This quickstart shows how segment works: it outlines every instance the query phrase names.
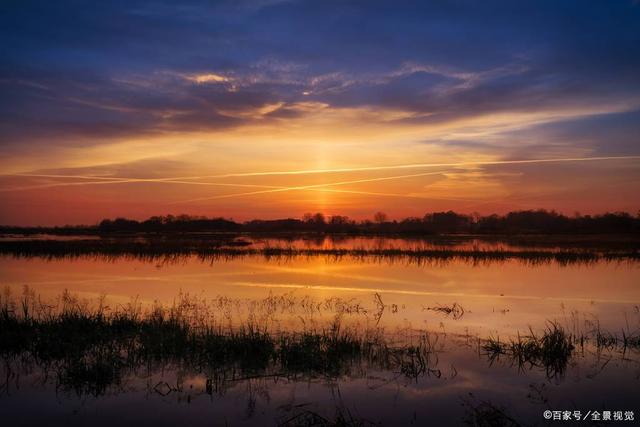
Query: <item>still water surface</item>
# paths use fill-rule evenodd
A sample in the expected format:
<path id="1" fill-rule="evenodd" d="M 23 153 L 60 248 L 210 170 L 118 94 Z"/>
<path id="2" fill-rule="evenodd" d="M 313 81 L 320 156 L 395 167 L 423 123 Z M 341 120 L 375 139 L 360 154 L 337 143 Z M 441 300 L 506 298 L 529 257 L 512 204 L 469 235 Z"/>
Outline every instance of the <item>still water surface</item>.
<path id="1" fill-rule="evenodd" d="M 502 409 L 522 425 L 544 424 L 543 410 L 634 410 L 639 417 L 640 358 L 637 349 L 601 349 L 589 344 L 575 352 L 564 373 L 552 376 L 537 367 L 518 368 L 510 359 L 488 359 L 478 340 L 493 337 L 505 340 L 534 331 L 542 331 L 553 320 L 572 332 L 581 333 L 597 328 L 619 334 L 640 333 L 640 263 L 629 260 L 561 265 L 555 262 L 532 264 L 516 259 L 475 264 L 460 260 L 421 263 L 344 257 L 337 259 L 323 256 L 270 259 L 259 256 L 212 260 L 191 256 L 151 260 L 132 257 L 18 258 L 0 257 L 0 285 L 18 296 L 26 285 L 43 299 L 54 301 L 66 289 L 90 305 L 104 295 L 109 306 L 114 308 L 135 301 L 147 307 L 155 302 L 170 306 L 184 293 L 205 301 L 231 301 L 227 320 L 237 326 L 256 316 L 273 331 L 298 331 L 321 326 L 335 317 L 345 303 L 362 309 L 340 315 L 345 325 L 363 330 L 380 329 L 390 336 L 409 339 L 419 331 L 429 331 L 437 349 L 426 371 L 415 377 L 369 364 L 359 365 L 337 378 L 264 376 L 250 379 L 238 374 L 213 391 L 204 373 L 175 366 L 143 367 L 97 397 L 64 389 L 53 378 L 46 379 L 37 366 L 22 367 L 7 380 L 0 397 L 3 416 L 12 425 L 112 425 L 120 420 L 147 425 L 175 425 L 188 419 L 187 425 L 309 425 L 311 415 L 334 421 L 341 416 L 386 425 L 458 425 L 485 402 Z M 302 301 L 335 301 L 312 313 L 301 308 L 273 310 L 261 318 L 254 302 L 281 297 L 302 307 Z M 333 243 L 345 247 L 407 247 L 417 243 L 399 240 L 365 239 Z M 456 303 L 463 311 L 449 315 L 435 309 Z"/>

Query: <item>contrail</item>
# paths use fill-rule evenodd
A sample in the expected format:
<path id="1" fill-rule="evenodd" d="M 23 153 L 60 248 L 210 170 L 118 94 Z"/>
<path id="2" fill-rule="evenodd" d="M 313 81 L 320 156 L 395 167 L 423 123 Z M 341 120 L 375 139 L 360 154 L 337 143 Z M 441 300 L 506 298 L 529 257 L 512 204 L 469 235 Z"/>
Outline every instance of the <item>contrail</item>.
<path id="1" fill-rule="evenodd" d="M 257 188 L 284 191 L 292 191 L 291 187 L 267 185 L 249 184 L 220 183 L 189 181 L 166 180 L 160 181 L 153 179 L 141 179 L 119 178 L 112 180 L 108 177 L 100 181 L 65 182 L 61 183 L 54 183 L 30 186 L 6 188 L 0 189 L 0 193 L 5 192 L 12 192 L 72 186 L 98 185 L 119 184 L 146 182 L 155 182 L 179 184 L 213 186 L 234 187 Z M 322 186 L 338 185 L 333 183 L 329 183 L 315 188 L 307 188 L 308 190 L 320 192 L 355 194 L 375 196 L 422 199 L 436 200 L 476 202 L 476 200 L 457 198 L 445 198 L 431 197 L 408 194 L 390 193 L 350 190 L 343 190 L 324 188 Z M 89 176 L 78 177 L 68 175 L 64 178 L 80 178 L 89 179 Z M 46 175 L 38 174 L 39 177 L 45 176 L 49 177 L 51 175 Z"/>
<path id="2" fill-rule="evenodd" d="M 241 177 L 281 175 L 323 174 L 328 173 L 353 172 L 390 170 L 399 169 L 410 169 L 440 167 L 452 167 L 475 166 L 494 165 L 517 164 L 544 163 L 576 162 L 619 160 L 627 160 L 640 159 L 640 156 L 602 156 L 600 157 L 557 158 L 547 159 L 502 160 L 490 161 L 476 161 L 444 163 L 422 163 L 395 165 L 389 165 L 347 168 L 323 169 L 317 169 L 286 171 L 251 172 L 243 173 L 236 173 L 194 177 L 183 177 L 179 179 L 201 179 L 218 178 Z"/>
<path id="3" fill-rule="evenodd" d="M 104 180 L 116 180 L 118 181 L 134 179 L 145 179 L 143 178 L 126 178 L 101 176 L 89 175 L 75 175 L 53 174 L 47 174 L 25 173 L 17 173 L 13 174 L 6 174 L 1 176 L 30 177 L 53 178 L 66 178 L 81 179 Z"/>
<path id="4" fill-rule="evenodd" d="M 0 190 L 0 192 L 6 192 L 21 191 L 59 187 L 72 186 L 97 185 L 123 184 L 132 183 L 163 183 L 176 184 L 193 185 L 212 186 L 233 187 L 256 188 L 267 188 L 271 189 L 284 188 L 280 186 L 278 186 L 251 184 L 203 182 L 191 181 L 167 180 L 158 181 L 151 179 L 121 178 L 123 179 L 118 179 L 95 181 L 66 182 L 45 184 L 29 186 L 5 188 Z M 65 178 L 72 178 L 69 176 L 65 176 Z"/>
<path id="5" fill-rule="evenodd" d="M 120 183 L 123 181 L 83 181 L 81 182 L 76 182 L 54 183 L 37 185 L 29 186 L 16 187 L 4 188 L 0 189 L 0 192 L 12 192 L 33 190 L 50 188 L 67 186 L 90 185 L 99 185 Z"/>
<path id="6" fill-rule="evenodd" d="M 421 168 L 440 167 L 455 167 L 493 165 L 574 162 L 620 160 L 631 160 L 640 159 L 640 156 L 601 156 L 599 157 L 588 157 L 537 159 L 456 162 L 446 163 L 423 163 L 396 165 L 389 165 L 349 168 L 320 169 L 285 171 L 249 172 L 202 176 L 190 176 L 166 178 L 143 178 L 111 177 L 87 175 L 39 174 L 28 173 L 10 174 L 2 175 L 8 176 L 54 178 L 67 178 L 93 180 L 84 182 L 41 184 L 41 185 L 0 189 L 0 192 L 6 192 L 50 188 L 64 186 L 101 185 L 136 183 L 165 183 L 229 187 L 254 188 L 260 188 L 269 190 L 219 196 L 210 198 L 203 198 L 173 203 L 184 203 L 201 200 L 210 200 L 218 198 L 236 197 L 264 193 L 319 188 L 334 185 L 341 185 L 349 183 L 370 182 L 369 180 L 360 180 L 300 187 L 287 187 L 251 184 L 197 182 L 193 180 L 202 179 L 263 176 L 317 174 L 348 172 L 377 171 L 384 170 Z M 417 196 L 386 193 L 381 195 L 404 197 L 421 197 Z M 372 180 L 400 179 L 393 177 L 375 178 Z M 346 192 L 350 190 L 327 190 L 323 191 Z M 423 176 L 421 173 L 413 176 Z"/>
<path id="7" fill-rule="evenodd" d="M 314 169 L 283 171 L 250 172 L 195 176 L 187 176 L 164 178 L 120 178 L 80 175 L 31 174 L 27 173 L 7 174 L 2 176 L 13 176 L 36 177 L 92 179 L 101 180 L 140 180 L 138 182 L 167 182 L 179 180 L 192 180 L 241 177 L 285 175 L 322 174 L 330 173 L 349 172 L 375 171 L 401 169 L 413 169 L 439 167 L 453 167 L 522 164 L 549 163 L 625 160 L 640 160 L 640 156 L 636 155 L 629 156 L 612 156 L 534 159 L 479 161 L 474 161 L 443 163 L 422 163 L 357 167 L 347 168 L 321 169 Z"/>
<path id="8" fill-rule="evenodd" d="M 476 200 L 456 198 L 439 198 L 408 194 L 392 193 L 375 192 L 352 190 L 344 190 L 324 188 L 319 187 L 317 188 L 309 188 L 310 191 L 324 192 L 354 194 L 376 196 L 423 199 L 436 200 L 452 200 L 459 201 L 476 202 Z M 138 181 L 133 180 L 121 181 L 90 181 L 46 184 L 31 186 L 0 189 L 0 193 L 32 190 L 71 186 L 97 185 L 118 184 L 124 184 Z M 163 181 L 169 183 L 175 183 L 191 185 L 203 185 L 233 187 L 244 187 L 270 189 L 288 191 L 290 187 L 279 186 L 242 184 L 213 183 L 188 181 L 184 182 L 176 181 Z"/>
<path id="9" fill-rule="evenodd" d="M 466 202 L 475 203 L 479 201 L 477 200 L 462 198 L 446 198 L 427 196 L 423 196 L 415 194 L 388 193 L 378 192 L 374 192 L 351 190 L 345 190 L 317 188 L 310 188 L 311 191 L 325 192 L 340 193 L 355 194 L 390 197 L 409 198 L 432 200 L 453 201 L 462 201 Z M 280 187 L 284 189 L 286 187 Z"/>
<path id="10" fill-rule="evenodd" d="M 241 193 L 236 193 L 224 195 L 197 198 L 169 203 L 172 204 L 178 204 L 195 202 L 200 201 L 212 200 L 228 198 L 255 195 L 270 193 L 315 189 L 330 186 L 344 185 L 369 182 L 375 182 L 379 181 L 400 179 L 441 174 L 449 171 L 436 171 L 416 174 L 392 176 L 366 179 L 317 184 L 302 186 L 284 187 L 273 189 L 264 190 Z"/>

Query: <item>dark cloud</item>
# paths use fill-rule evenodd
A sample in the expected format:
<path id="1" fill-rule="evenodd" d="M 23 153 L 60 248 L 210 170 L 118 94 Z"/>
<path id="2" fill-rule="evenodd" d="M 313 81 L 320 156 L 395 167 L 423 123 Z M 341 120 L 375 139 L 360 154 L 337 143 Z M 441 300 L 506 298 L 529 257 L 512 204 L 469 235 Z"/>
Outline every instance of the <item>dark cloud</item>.
<path id="1" fill-rule="evenodd" d="M 69 0 L 48 2 L 22 0 L 3 2 L 0 8 L 1 66 L 0 75 L 0 137 L 3 145 L 40 138 L 72 140 L 77 137 L 108 138 L 122 135 L 193 129 L 218 129 L 251 123 L 251 114 L 236 114 L 283 102 L 283 106 L 264 117 L 272 120 L 298 117 L 305 112 L 294 105 L 309 101 L 326 103 L 331 107 L 365 107 L 413 111 L 419 115 L 412 121 L 435 122 L 491 112 L 531 111 L 613 103 L 637 103 L 640 93 L 640 6 L 631 0 L 482 2 L 457 0 L 430 2 L 400 1 L 162 1 L 130 1 L 89 2 Z M 228 80 L 198 84 L 188 77 L 212 72 Z"/>
<path id="2" fill-rule="evenodd" d="M 525 147 L 513 152 L 513 156 L 521 158 L 528 158 L 536 152 L 549 152 L 556 150 L 566 153 L 573 149 L 591 153 L 598 156 L 640 155 L 640 110 L 621 113 L 613 113 L 543 124 L 524 130 L 508 133 L 502 136 L 506 140 L 513 141 L 512 147 L 517 146 L 517 142 L 524 143 Z"/>

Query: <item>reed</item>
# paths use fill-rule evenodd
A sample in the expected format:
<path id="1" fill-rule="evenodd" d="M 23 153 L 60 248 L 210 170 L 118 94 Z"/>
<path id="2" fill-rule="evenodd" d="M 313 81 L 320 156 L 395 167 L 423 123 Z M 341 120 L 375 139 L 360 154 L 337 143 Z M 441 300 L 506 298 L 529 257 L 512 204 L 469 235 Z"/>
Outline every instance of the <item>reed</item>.
<path id="1" fill-rule="evenodd" d="M 433 351 L 423 339 L 419 345 L 392 345 L 376 332 L 362 334 L 343 325 L 342 314 L 336 315 L 332 323 L 326 328 L 299 332 L 268 332 L 266 326 L 255 321 L 247 321 L 233 328 L 223 328 L 220 323 L 212 322 L 199 301 L 185 296 L 169 307 L 156 305 L 145 311 L 135 302 L 114 310 L 108 310 L 102 305 L 92 308 L 67 293 L 62 294 L 57 308 L 42 303 L 28 288 L 18 302 L 5 293 L 0 300 L 0 357 L 10 366 L 11 361 L 39 366 L 63 390 L 96 396 L 106 393 L 108 389 L 119 386 L 123 378 L 137 373 L 140 368 L 156 366 L 170 366 L 189 372 L 204 374 L 213 381 L 236 381 L 239 377 L 248 377 L 322 378 L 328 381 L 363 370 L 368 366 L 397 372 L 408 377 L 416 377 L 434 369 L 428 364 L 435 362 L 429 353 Z M 292 302 L 273 298 L 263 302 L 267 311 L 281 308 Z M 353 308 L 348 303 L 330 300 L 323 303 L 337 305 L 341 313 L 347 313 Z"/>
<path id="2" fill-rule="evenodd" d="M 552 262 L 562 265 L 578 263 L 592 263 L 604 261 L 637 261 L 640 257 L 640 251 L 637 247 L 622 249 L 605 248 L 599 249 L 592 248 L 534 249 L 461 249 L 444 247 L 400 249 L 394 248 L 370 249 L 358 248 L 344 249 L 338 248 L 328 249 L 298 248 L 283 246 L 255 247 L 251 245 L 232 245 L 223 242 L 198 239 L 93 239 L 89 240 L 34 240 L 0 241 L 0 254 L 23 258 L 39 257 L 49 259 L 72 259 L 80 257 L 102 257 L 108 259 L 132 258 L 151 261 L 171 261 L 194 255 L 206 261 L 222 260 L 246 257 L 261 257 L 268 260 L 279 260 L 306 257 L 324 257 L 333 261 L 344 259 L 362 262 L 404 262 L 413 264 L 438 263 L 458 260 L 475 263 L 492 262 L 502 262 L 514 260 L 533 265 Z"/>
<path id="3" fill-rule="evenodd" d="M 505 355 L 521 369 L 527 366 L 532 367 L 539 367 L 544 369 L 548 378 L 555 378 L 563 375 L 575 348 L 574 339 L 565 329 L 556 322 L 550 322 L 541 335 L 534 333 L 532 329 L 529 336 L 520 336 L 508 342 L 502 342 L 498 339 L 489 338 L 482 347 L 490 361 L 494 361 Z"/>
<path id="4" fill-rule="evenodd" d="M 373 311 L 369 312 L 357 302 L 332 298 L 322 301 L 286 296 L 271 296 L 248 305 L 254 310 L 247 319 L 229 327 L 229 310 L 235 302 L 222 298 L 208 302 L 183 294 L 170 306 L 155 305 L 145 310 L 137 300 L 111 310 L 102 299 L 92 306 L 65 291 L 56 304 L 46 304 L 28 287 L 20 298 L 15 298 L 7 291 L 0 296 L 0 357 L 7 383 L 0 385 L 0 391 L 8 386 L 12 371 L 23 368 L 30 372 L 36 367 L 60 389 L 82 395 L 98 396 L 121 386 L 123 379 L 156 369 L 169 369 L 206 376 L 208 390 L 223 391 L 233 383 L 249 378 L 317 379 L 332 382 L 344 376 L 366 377 L 368 370 L 387 372 L 411 382 L 426 376 L 439 378 L 442 374 L 438 366 L 439 356 L 444 350 L 444 334 L 413 330 L 406 336 L 390 336 L 380 329 L 360 329 L 348 326 L 343 317 L 353 315 L 378 315 Z M 576 335 L 571 334 L 556 322 L 550 322 L 540 334 L 534 332 L 506 341 L 491 337 L 480 341 L 480 349 L 492 364 L 502 359 L 521 369 L 541 369 L 549 379 L 563 377 L 577 347 L 592 343 L 597 349 L 631 351 L 639 349 L 640 336 L 627 328 L 620 337 L 598 329 Z M 295 332 L 270 330 L 268 321 L 275 312 L 295 313 L 298 308 L 313 315 L 324 310 L 334 313 L 333 320 L 323 327 L 304 328 Z M 445 313 L 457 311 L 448 306 L 439 306 Z M 386 308 L 379 295 L 377 302 Z M 265 316 L 257 316 L 257 311 L 265 312 Z"/>

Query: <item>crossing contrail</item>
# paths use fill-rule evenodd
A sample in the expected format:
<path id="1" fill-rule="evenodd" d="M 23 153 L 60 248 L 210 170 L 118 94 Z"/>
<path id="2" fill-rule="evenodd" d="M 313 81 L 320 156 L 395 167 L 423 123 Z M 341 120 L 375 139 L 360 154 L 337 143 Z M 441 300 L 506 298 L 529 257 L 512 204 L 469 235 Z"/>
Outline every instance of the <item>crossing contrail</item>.
<path id="1" fill-rule="evenodd" d="M 212 186 L 233 187 L 256 188 L 272 188 L 270 189 L 282 188 L 281 186 L 277 186 L 253 184 L 204 182 L 192 181 L 168 180 L 166 179 L 159 181 L 152 179 L 123 178 L 121 179 L 108 179 L 97 181 L 64 182 L 52 183 L 31 186 L 15 187 L 0 189 L 0 192 L 7 192 L 31 190 L 70 186 L 101 185 L 139 183 L 157 183 L 180 184 L 189 185 Z M 65 178 L 70 178 L 70 176 L 65 176 Z"/>
<path id="2" fill-rule="evenodd" d="M 573 162 L 603 161 L 616 160 L 627 160 L 640 159 L 640 156 L 601 156 L 599 157 L 586 157 L 564 158 L 540 159 L 508 160 L 484 161 L 453 162 L 449 163 L 423 163 L 373 166 L 346 168 L 320 169 L 295 170 L 291 171 L 277 171 L 234 173 L 216 175 L 192 177 L 182 177 L 179 179 L 202 179 L 219 178 L 242 177 L 260 176 L 318 174 L 346 172 L 378 171 L 400 169 L 414 169 L 438 167 L 455 167 L 474 166 L 497 165 L 520 164 L 550 163 Z"/>
<path id="3" fill-rule="evenodd" d="M 355 194 L 376 196 L 389 197 L 405 198 L 422 199 L 430 200 L 453 201 L 460 201 L 473 203 L 477 203 L 478 200 L 463 198 L 447 197 L 447 198 L 427 196 L 416 194 L 394 193 L 379 192 L 375 192 L 352 190 L 342 190 L 327 188 L 310 188 L 311 191 L 325 192 L 338 193 Z M 282 187 L 283 189 L 286 187 Z"/>
<path id="4" fill-rule="evenodd" d="M 350 194 L 354 194 L 387 197 L 412 198 L 418 199 L 441 200 L 449 200 L 473 202 L 478 202 L 475 200 L 456 198 L 442 198 L 432 197 L 410 194 L 394 193 L 376 192 L 352 190 L 345 190 L 317 187 L 319 188 L 309 188 L 310 191 Z M 6 189 L 0 189 L 0 192 L 10 192 L 28 190 L 43 189 L 68 186 L 99 185 L 114 184 L 121 184 L 139 181 L 132 180 L 128 181 L 90 181 L 63 183 L 54 183 L 23 187 L 14 187 Z M 288 191 L 290 187 L 266 185 L 250 184 L 205 183 L 191 181 L 187 182 L 173 181 L 163 181 L 163 182 L 193 185 L 203 185 L 233 187 L 244 187 L 268 189 L 279 189 Z M 325 185 L 332 185 L 330 183 Z"/>
<path id="5" fill-rule="evenodd" d="M 373 171 L 411 169 L 442 167 L 484 166 L 497 165 L 524 164 L 549 163 L 580 162 L 624 160 L 640 160 L 640 155 L 630 155 L 628 156 L 610 156 L 533 159 L 505 160 L 452 162 L 448 163 L 420 163 L 356 167 L 346 168 L 312 169 L 280 171 L 246 172 L 211 175 L 171 177 L 165 178 L 122 178 L 86 175 L 68 175 L 24 173 L 6 174 L 2 176 L 42 177 L 49 178 L 70 178 L 100 180 L 108 180 L 126 182 L 169 182 L 176 181 L 242 177 L 288 175 L 322 174 Z"/>
<path id="6" fill-rule="evenodd" d="M 370 182 L 410 178 L 441 174 L 450 171 L 438 171 L 434 172 L 430 172 L 415 174 L 392 176 L 355 180 L 334 182 L 301 186 L 284 187 L 273 189 L 263 190 L 241 193 L 237 193 L 215 196 L 197 198 L 174 202 L 169 204 L 179 204 L 195 202 L 228 198 L 239 197 L 263 194 L 281 192 L 304 190 L 314 189 L 331 186 L 335 186 L 352 184 Z"/>
<path id="7" fill-rule="evenodd" d="M 277 192 L 301 190 L 308 190 L 362 194 L 367 192 L 352 190 L 338 190 L 325 188 L 330 186 L 398 179 L 442 173 L 445 171 L 429 173 L 367 179 L 312 185 L 288 187 L 268 185 L 235 183 L 205 182 L 195 181 L 204 179 L 241 177 L 319 174 L 410 169 L 440 167 L 453 167 L 522 164 L 601 161 L 622 160 L 640 160 L 640 156 L 600 156 L 598 157 L 583 157 L 561 158 L 482 161 L 476 161 L 441 163 L 422 163 L 395 165 L 387 165 L 347 168 L 319 169 L 284 171 L 251 172 L 198 176 L 190 176 L 163 178 L 147 178 L 113 177 L 89 175 L 49 174 L 23 173 L 2 175 L 7 176 L 76 179 L 88 180 L 87 181 L 54 183 L 0 189 L 0 192 L 10 192 L 68 186 L 99 185 L 107 185 L 137 183 L 159 183 L 208 186 L 263 189 L 257 191 L 199 198 L 175 202 L 171 204 L 246 196 Z M 379 193 L 374 195 L 396 197 L 423 198 L 422 196 L 414 195 L 387 193 Z"/>
<path id="8" fill-rule="evenodd" d="M 104 180 L 96 181 L 67 182 L 59 183 L 53 183 L 38 185 L 0 189 L 0 192 L 11 192 L 73 186 L 96 185 L 121 184 L 144 182 L 159 182 L 155 180 L 122 178 L 118 179 L 105 178 Z M 329 183 L 325 184 L 320 184 L 316 187 L 307 189 L 312 191 L 323 192 L 377 196 L 437 200 L 456 201 L 477 202 L 477 200 L 458 198 L 445 198 L 431 197 L 411 194 L 393 193 L 377 192 L 353 190 L 346 190 L 326 188 L 321 188 L 325 186 L 338 185 L 337 183 Z M 164 180 L 160 183 L 168 183 L 192 185 L 256 188 L 283 191 L 293 191 L 291 187 L 282 186 L 251 184 L 220 183 L 189 181 Z M 64 178 L 78 178 L 75 176 L 65 175 Z M 261 192 L 253 192 L 252 194 L 261 194 Z M 86 176 L 82 177 L 88 179 L 92 177 Z M 38 176 L 51 176 L 39 174 Z"/>

